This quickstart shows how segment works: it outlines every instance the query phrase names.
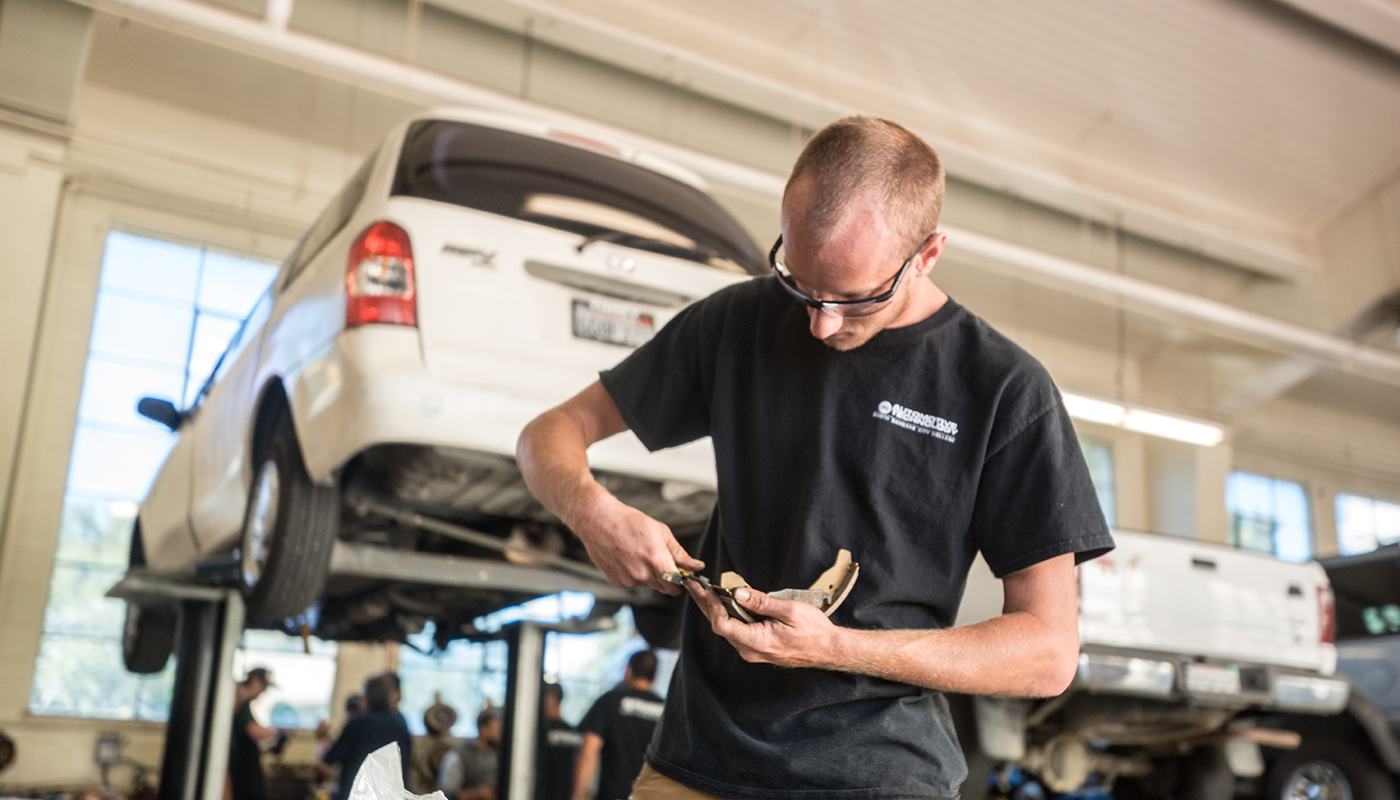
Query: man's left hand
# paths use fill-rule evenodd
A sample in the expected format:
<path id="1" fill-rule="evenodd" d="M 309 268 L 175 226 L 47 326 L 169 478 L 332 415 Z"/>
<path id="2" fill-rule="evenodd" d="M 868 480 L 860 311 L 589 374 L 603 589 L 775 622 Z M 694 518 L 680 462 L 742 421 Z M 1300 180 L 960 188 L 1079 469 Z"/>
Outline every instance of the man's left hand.
<path id="1" fill-rule="evenodd" d="M 713 631 L 730 642 L 744 660 L 756 663 L 768 663 L 788 667 L 832 668 L 835 643 L 840 631 L 821 611 L 810 605 L 798 601 L 778 600 L 751 588 L 735 590 L 735 600 L 744 608 L 760 618 L 750 624 L 732 617 L 716 594 L 689 580 L 686 587 L 710 622 Z"/>

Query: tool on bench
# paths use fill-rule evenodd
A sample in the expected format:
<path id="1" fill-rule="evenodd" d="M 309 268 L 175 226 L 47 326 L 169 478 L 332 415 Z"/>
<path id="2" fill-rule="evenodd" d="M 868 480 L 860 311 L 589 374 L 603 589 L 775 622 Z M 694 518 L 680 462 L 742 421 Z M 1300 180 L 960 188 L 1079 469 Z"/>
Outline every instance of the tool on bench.
<path id="1" fill-rule="evenodd" d="M 859 564 L 853 561 L 849 550 L 841 549 L 833 565 L 825 571 L 809 589 L 785 589 L 769 593 L 769 597 L 781 600 L 793 600 L 809 604 L 829 616 L 839 607 L 849 594 L 858 576 Z M 739 606 L 734 597 L 734 591 L 740 588 L 753 588 L 736 572 L 725 572 L 717 586 L 704 576 L 684 569 L 673 571 L 662 572 L 662 579 L 678 585 L 684 585 L 687 580 L 696 582 L 703 588 L 713 592 L 718 596 L 731 616 L 750 623 L 763 618 Z"/>

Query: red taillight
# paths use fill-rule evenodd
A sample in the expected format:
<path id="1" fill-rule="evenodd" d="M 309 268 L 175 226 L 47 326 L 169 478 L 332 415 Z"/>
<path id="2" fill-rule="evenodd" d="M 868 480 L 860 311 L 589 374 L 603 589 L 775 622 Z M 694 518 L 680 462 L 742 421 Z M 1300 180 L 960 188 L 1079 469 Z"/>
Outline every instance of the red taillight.
<path id="1" fill-rule="evenodd" d="M 417 326 L 414 265 L 409 237 L 401 227 L 391 222 L 379 221 L 368 226 L 356 239 L 351 249 L 346 274 L 347 303 L 346 328 L 367 324 L 391 324 Z"/>
<path id="2" fill-rule="evenodd" d="M 1329 585 L 1319 585 L 1317 589 L 1319 616 L 1319 641 L 1323 644 L 1336 644 L 1336 614 L 1334 594 Z"/>

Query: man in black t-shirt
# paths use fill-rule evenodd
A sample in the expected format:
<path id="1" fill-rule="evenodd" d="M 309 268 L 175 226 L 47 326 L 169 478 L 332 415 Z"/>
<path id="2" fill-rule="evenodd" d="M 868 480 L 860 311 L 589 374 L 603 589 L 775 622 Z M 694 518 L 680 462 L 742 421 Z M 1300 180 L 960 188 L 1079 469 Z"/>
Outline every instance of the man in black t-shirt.
<path id="1" fill-rule="evenodd" d="M 853 116 L 824 127 L 804 147 L 783 194 L 781 235 L 769 255 L 772 276 L 733 285 L 680 311 L 656 336 L 574 398 L 527 425 L 517 445 L 518 462 L 533 493 L 573 529 L 613 585 L 681 592 L 661 575 L 678 568 L 703 572 L 712 581 L 733 570 L 749 582 L 734 597 L 760 620 L 749 624 L 730 617 L 716 597 L 692 581 L 685 585 L 702 614 L 686 609 L 680 658 L 634 798 L 701 792 L 737 800 L 882 800 L 955 797 L 966 772 L 943 692 L 1052 697 L 1065 689 L 1076 672 L 1078 644 L 1074 565 L 1113 547 L 1070 421 L 1048 372 L 1034 359 L 928 280 L 946 242 L 937 228 L 945 181 L 938 155 L 914 134 L 890 121 Z M 686 552 L 665 525 L 611 496 L 590 473 L 585 451 L 592 443 L 629 429 L 652 451 L 712 437 L 719 495 L 697 558 Z M 772 599 L 764 592 L 809 586 L 842 550 L 860 564 L 859 579 L 831 617 L 802 602 Z M 953 627 L 970 565 L 979 552 L 1003 584 L 1003 615 L 974 625 Z"/>
<path id="2" fill-rule="evenodd" d="M 332 800 L 347 800 L 354 779 L 365 759 L 372 753 L 389 743 L 397 743 L 400 750 L 402 775 L 407 776 L 412 743 L 410 735 L 402 717 L 397 710 L 399 698 L 397 675 L 383 674 L 366 681 L 364 689 L 366 711 L 348 722 L 332 745 L 324 724 L 317 729 L 318 744 L 324 749 L 321 759 L 326 767 L 339 767 L 336 790 Z"/>
<path id="3" fill-rule="evenodd" d="M 262 744 L 276 737 L 277 731 L 260 725 L 252 715 L 251 704 L 272 684 L 270 674 L 266 668 L 258 667 L 248 671 L 243 681 L 238 684 L 236 705 L 233 721 L 228 768 L 232 796 L 233 800 L 265 800 L 264 778 L 261 765 Z"/>
<path id="4" fill-rule="evenodd" d="M 535 800 L 570 800 L 573 786 L 575 761 L 584 736 L 564 720 L 561 707 L 563 696 L 562 687 L 556 683 L 546 683 L 542 686 L 541 701 L 541 719 L 537 748 L 537 775 L 534 794 Z"/>
<path id="5" fill-rule="evenodd" d="M 652 691 L 657 661 L 655 653 L 645 650 L 633 654 L 629 660 L 622 683 L 597 699 L 579 725 L 584 737 L 578 756 L 571 800 L 585 800 L 596 770 L 601 762 L 595 800 L 625 800 L 630 796 L 632 787 L 643 766 L 645 753 L 663 709 L 663 700 Z"/>

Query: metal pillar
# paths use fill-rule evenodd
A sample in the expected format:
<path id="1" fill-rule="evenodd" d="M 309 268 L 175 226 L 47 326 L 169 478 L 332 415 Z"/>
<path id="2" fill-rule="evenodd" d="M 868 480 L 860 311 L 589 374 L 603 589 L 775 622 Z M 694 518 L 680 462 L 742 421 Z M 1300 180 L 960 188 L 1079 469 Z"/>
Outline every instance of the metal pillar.
<path id="1" fill-rule="evenodd" d="M 540 685 L 542 681 L 545 628 L 533 622 L 523 621 L 509 628 L 506 638 L 509 649 L 507 690 L 502 738 L 501 770 L 498 778 L 497 793 L 504 800 L 533 800 L 536 772 L 536 756 L 540 707 Z"/>
<path id="2" fill-rule="evenodd" d="M 217 598 L 184 599 L 181 603 L 180 628 L 177 642 L 175 679 L 166 733 L 158 800 L 219 800 L 223 795 L 232 714 L 233 694 L 231 659 L 241 633 L 243 620 L 241 599 L 232 592 L 220 592 Z"/>

